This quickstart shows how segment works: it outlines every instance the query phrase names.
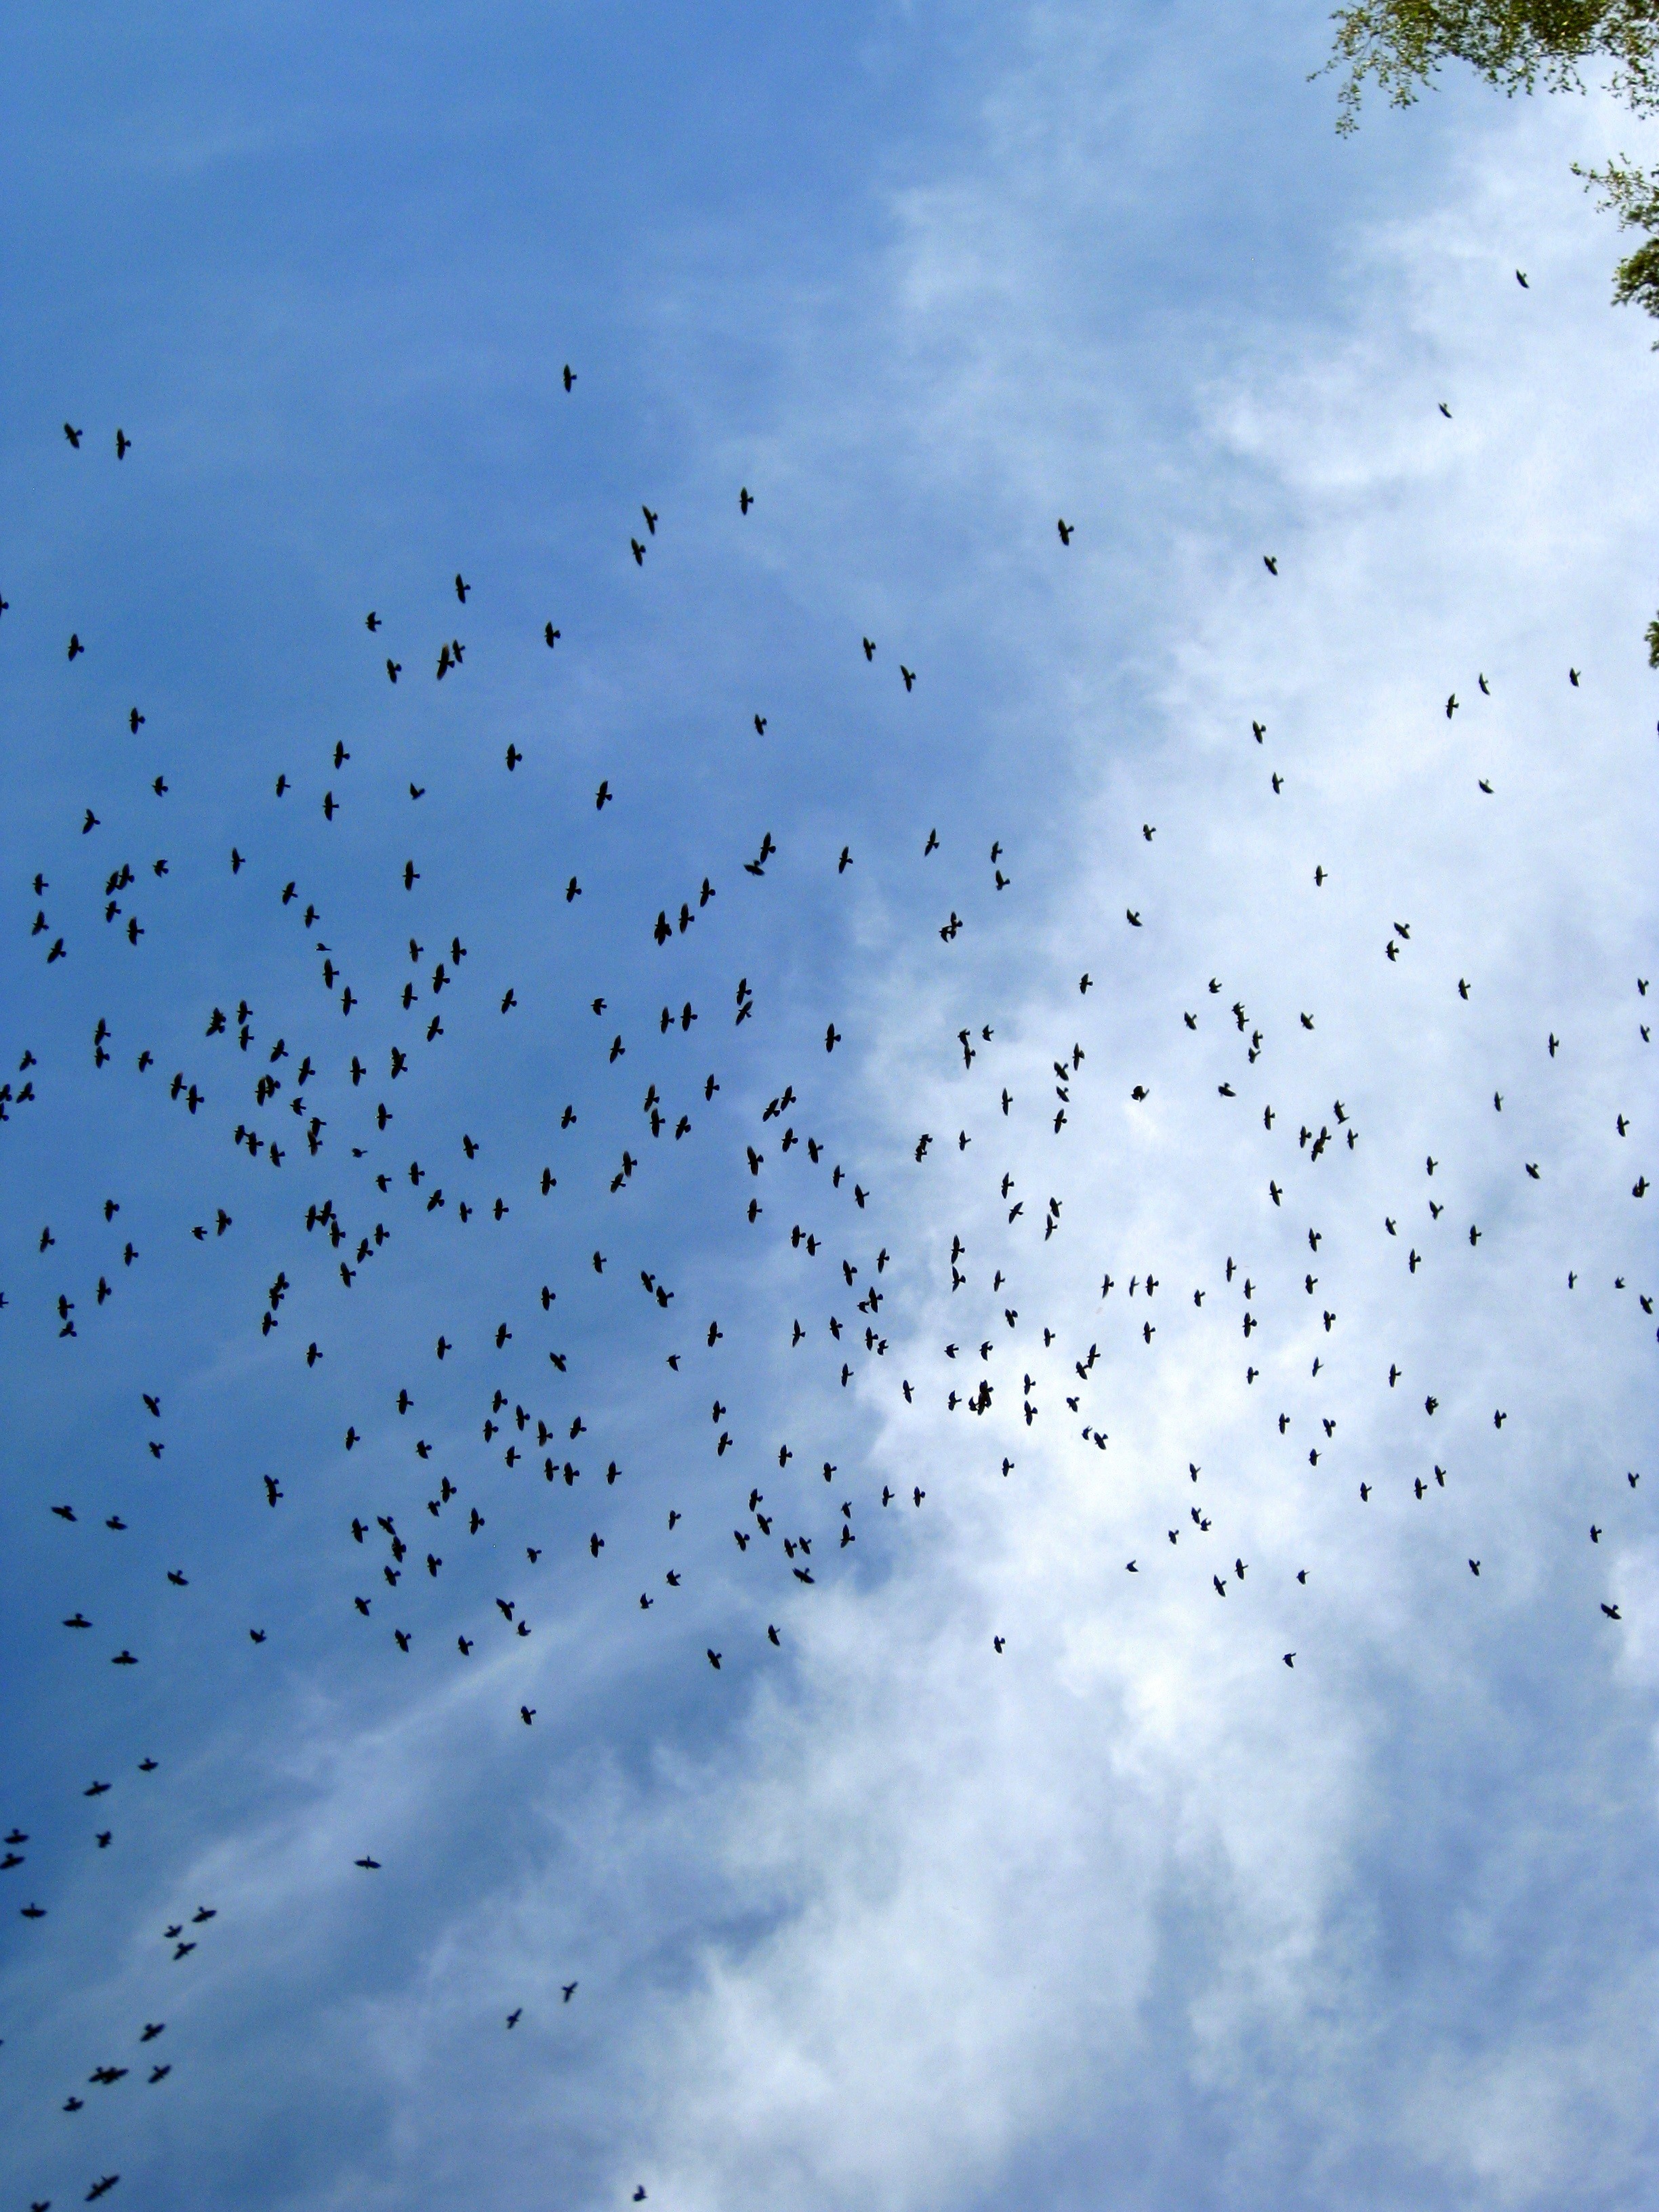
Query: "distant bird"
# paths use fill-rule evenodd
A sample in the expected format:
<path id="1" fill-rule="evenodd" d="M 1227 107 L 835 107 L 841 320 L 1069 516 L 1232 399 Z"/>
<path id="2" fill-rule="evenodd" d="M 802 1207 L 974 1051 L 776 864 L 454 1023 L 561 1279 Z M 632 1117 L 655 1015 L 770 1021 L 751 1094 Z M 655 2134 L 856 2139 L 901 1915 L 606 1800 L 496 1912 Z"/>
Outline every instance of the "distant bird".
<path id="1" fill-rule="evenodd" d="M 462 575 L 458 572 L 454 579 L 454 588 L 458 600 L 464 605 L 468 596 L 471 587 L 465 581 Z"/>
<path id="2" fill-rule="evenodd" d="M 901 673 L 907 693 L 913 690 L 915 679 L 915 672 L 901 664 Z"/>
<path id="3" fill-rule="evenodd" d="M 659 515 L 647 506 L 641 506 L 641 513 L 647 525 L 648 534 L 654 536 Z"/>
<path id="4" fill-rule="evenodd" d="M 371 1856 L 366 1856 L 356 1860 L 355 1863 L 358 1868 L 368 1870 L 379 1870 L 380 1863 Z"/>
<path id="5" fill-rule="evenodd" d="M 1480 779 L 1479 783 L 1479 787 L 1485 795 L 1492 795 L 1493 787 L 1491 782 L 1485 779 Z"/>
<path id="6" fill-rule="evenodd" d="M 1263 555 L 1264 565 L 1272 574 L 1278 576 L 1278 563 L 1276 556 Z"/>
<path id="7" fill-rule="evenodd" d="M 1069 546 L 1073 527 L 1062 519 L 1058 520 L 1057 526 L 1058 532 L 1063 545 Z"/>
<path id="8" fill-rule="evenodd" d="M 66 421 L 63 426 L 64 436 L 71 447 L 78 450 L 83 433 Z"/>
<path id="9" fill-rule="evenodd" d="M 755 503 L 752 496 L 746 486 L 740 489 L 739 498 L 740 513 L 746 516 L 750 506 Z"/>
<path id="10" fill-rule="evenodd" d="M 567 393 L 570 392 L 574 382 L 577 379 L 577 374 L 568 362 L 564 367 L 562 372 L 563 388 Z"/>
<path id="11" fill-rule="evenodd" d="M 1515 272 L 1517 283 L 1523 289 L 1529 289 L 1528 280 L 1525 273 L 1517 268 Z"/>
<path id="12" fill-rule="evenodd" d="M 515 2027 L 523 2013 L 520 2006 L 506 2016 L 506 2026 L 509 2030 Z"/>
<path id="13" fill-rule="evenodd" d="M 1443 401 L 1439 405 L 1439 410 L 1445 418 L 1449 420 L 1452 419 L 1449 409 Z"/>
<path id="14" fill-rule="evenodd" d="M 568 2004 L 580 1984 L 574 1980 L 570 1984 L 562 1985 L 562 1995 L 563 2002 Z"/>
<path id="15" fill-rule="evenodd" d="M 549 649 L 553 649 L 562 634 L 550 620 L 544 625 L 544 641 Z"/>
<path id="16" fill-rule="evenodd" d="M 1455 714 L 1460 703 L 1454 691 L 1447 699 L 1445 709 L 1446 717 L 1449 721 Z"/>
<path id="17" fill-rule="evenodd" d="M 365 617 L 365 627 L 372 634 L 376 632 L 382 625 L 376 611 L 371 609 Z"/>

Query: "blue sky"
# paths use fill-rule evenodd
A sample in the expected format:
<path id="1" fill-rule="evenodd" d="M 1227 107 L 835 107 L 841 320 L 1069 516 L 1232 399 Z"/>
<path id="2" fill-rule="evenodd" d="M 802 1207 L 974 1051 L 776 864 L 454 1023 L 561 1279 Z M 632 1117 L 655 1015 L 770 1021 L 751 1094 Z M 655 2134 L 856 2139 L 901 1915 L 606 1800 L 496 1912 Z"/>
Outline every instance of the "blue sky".
<path id="1" fill-rule="evenodd" d="M 247 2207 L 760 2207 L 1625 2205 L 1653 2193 L 1654 1693 L 1659 1677 L 1651 1142 L 1655 693 L 1639 641 L 1656 599 L 1650 331 L 1606 304 L 1613 241 L 1568 173 L 1635 137 L 1601 100 L 1510 105 L 1457 83 L 1340 142 L 1317 8 L 957 9 L 320 11 L 34 12 L 15 27 L 3 106 L 7 316 L 0 348 L 0 696 L 6 742 L 0 1340 L 7 1402 L 0 1820 L 25 1836 L 0 1898 L 0 2079 L 8 2201 Z"/>

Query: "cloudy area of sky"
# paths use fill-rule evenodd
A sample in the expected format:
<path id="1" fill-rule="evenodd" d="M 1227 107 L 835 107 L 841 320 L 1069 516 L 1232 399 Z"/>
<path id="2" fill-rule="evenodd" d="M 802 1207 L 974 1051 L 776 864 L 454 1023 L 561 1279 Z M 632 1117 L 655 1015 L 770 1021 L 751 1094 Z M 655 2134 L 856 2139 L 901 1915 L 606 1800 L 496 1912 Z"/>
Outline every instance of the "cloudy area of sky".
<path id="1" fill-rule="evenodd" d="M 13 27 L 0 137 L 8 313 L 0 327 L 0 1366 L 5 1394 L 0 1825 L 22 1836 L 0 1889 L 0 2185 L 6 2204 L 119 2204 L 466 2212 L 647 2203 L 676 2212 L 1627 2207 L 1655 2196 L 1655 1706 L 1659 1675 L 1654 1150 L 1657 684 L 1639 642 L 1658 596 L 1650 325 L 1607 304 L 1615 241 L 1567 172 L 1638 138 L 1600 101 L 1508 103 L 1461 83 L 1339 142 L 1318 5 L 617 9 L 503 4 L 470 10 L 34 10 Z"/>

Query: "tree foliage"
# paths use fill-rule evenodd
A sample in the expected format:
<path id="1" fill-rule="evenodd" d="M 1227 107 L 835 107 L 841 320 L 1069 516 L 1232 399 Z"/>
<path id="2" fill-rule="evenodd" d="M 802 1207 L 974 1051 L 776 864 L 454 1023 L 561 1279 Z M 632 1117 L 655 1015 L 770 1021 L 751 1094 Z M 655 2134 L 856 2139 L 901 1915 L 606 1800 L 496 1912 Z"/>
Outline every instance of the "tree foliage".
<path id="1" fill-rule="evenodd" d="M 1643 242 L 1617 265 L 1614 274 L 1614 300 L 1620 304 L 1635 302 L 1653 316 L 1659 319 L 1659 170 L 1647 172 L 1621 158 L 1600 170 L 1583 170 L 1575 166 L 1575 172 L 1601 191 L 1601 207 L 1617 213 L 1622 228 L 1644 232 Z"/>
<path id="2" fill-rule="evenodd" d="M 1334 11 L 1334 48 L 1328 69 L 1344 70 L 1338 129 L 1356 129 L 1364 83 L 1371 78 L 1395 106 L 1410 106 L 1449 61 L 1462 62 L 1504 93 L 1581 89 L 1585 64 L 1611 64 L 1613 92 L 1639 113 L 1659 112 L 1659 0 L 1355 0 Z"/>

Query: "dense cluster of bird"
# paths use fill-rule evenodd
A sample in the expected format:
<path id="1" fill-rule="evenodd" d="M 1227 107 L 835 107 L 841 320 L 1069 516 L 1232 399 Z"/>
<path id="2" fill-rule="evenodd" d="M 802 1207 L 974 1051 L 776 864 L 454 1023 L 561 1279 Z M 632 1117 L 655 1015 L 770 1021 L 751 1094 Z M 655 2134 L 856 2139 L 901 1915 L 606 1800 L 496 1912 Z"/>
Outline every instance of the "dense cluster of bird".
<path id="1" fill-rule="evenodd" d="M 443 1046 L 446 1012 L 469 997 L 497 1020 L 531 1018 L 513 973 L 478 974 L 464 920 L 425 890 L 434 843 L 442 836 L 419 805 L 427 787 L 408 780 L 408 855 L 381 888 L 407 940 L 408 973 L 390 994 L 355 980 L 350 952 L 325 921 L 330 886 L 283 864 L 286 822 L 304 787 L 319 785 L 313 801 L 327 824 L 359 801 L 342 742 L 310 775 L 275 779 L 270 817 L 213 858 L 228 890 L 266 884 L 272 928 L 298 928 L 319 987 L 304 1018 L 264 1018 L 253 997 L 235 993 L 198 1007 L 199 1042 L 177 1066 L 134 1035 L 118 1006 L 98 1019 L 87 1048 L 109 1080 L 161 1091 L 204 1158 L 234 1152 L 241 1177 L 277 1175 L 286 1198 L 289 1234 L 270 1256 L 263 1305 L 241 1318 L 291 1364 L 296 1382 L 342 1352 L 325 1326 L 289 1346 L 284 1309 L 301 1282 L 328 1279 L 340 1299 L 371 1297 L 387 1243 L 448 1234 L 540 1207 L 534 1231 L 547 1265 L 538 1297 L 507 1311 L 453 1310 L 434 1335 L 405 1346 L 406 1380 L 386 1407 L 367 1397 L 340 1438 L 355 1455 L 384 1424 L 405 1444 L 411 1476 L 393 1494 L 367 1494 L 386 1482 L 386 1455 L 334 1530 L 338 1560 L 349 1560 L 350 1606 L 365 1637 L 405 1657 L 431 1634 L 432 1596 L 459 1548 L 482 1544 L 495 1564 L 501 1589 L 445 1647 L 459 1668 L 489 1641 L 523 1643 L 538 1626 L 521 1589 L 551 1545 L 604 1562 L 609 1528 L 598 1504 L 582 1512 L 594 1492 L 626 1502 L 629 1484 L 558 1324 L 622 1266 L 603 1245 L 574 1250 L 560 1224 L 561 1174 L 554 1146 L 578 1119 L 568 1103 L 551 1129 L 549 1157 L 523 1184 L 497 1189 L 480 1181 L 486 1146 L 460 1122 L 424 1158 L 397 1150 L 394 1124 Z M 1051 1096 L 1017 1098 L 1000 1059 L 998 1024 L 985 1015 L 937 1041 L 965 1079 L 962 1124 L 915 1133 L 910 1166 L 976 1146 L 1001 1212 L 1003 1249 L 973 1257 L 958 1231 L 921 1257 L 962 1320 L 910 1372 L 897 1359 L 884 1313 L 912 1190 L 896 1209 L 875 1169 L 836 1157 L 815 1125 L 811 1070 L 799 1066 L 750 1117 L 723 1094 L 722 1038 L 753 1021 L 758 1000 L 744 972 L 722 1008 L 673 980 L 674 951 L 715 902 L 746 902 L 743 927 L 764 934 L 780 926 L 766 905 L 779 846 L 765 824 L 742 854 L 714 856 L 684 894 L 642 906 L 637 929 L 662 957 L 661 1012 L 642 1032 L 590 999 L 596 1060 L 612 1070 L 658 1052 L 643 1086 L 618 1076 L 606 1196 L 623 1200 L 653 1148 L 706 1172 L 704 1144 L 721 1147 L 747 1194 L 733 1209 L 775 1270 L 787 1255 L 792 1308 L 776 1323 L 789 1348 L 821 1361 L 821 1381 L 833 1397 L 873 1378 L 895 1408 L 924 1405 L 986 1423 L 985 1456 L 1011 1477 L 1018 1438 L 1055 1419 L 1072 1425 L 1092 1450 L 1108 1452 L 1102 1382 L 1113 1356 L 1150 1352 L 1174 1300 L 1190 1304 L 1259 1381 L 1257 1334 L 1277 1319 L 1249 1255 L 1226 1255 L 1215 1281 L 1168 1284 L 1145 1260 L 1100 1266 L 1097 1323 L 1087 1344 L 1066 1342 L 1032 1314 L 1039 1255 L 1055 1239 L 1078 1233 L 1057 1190 L 1022 1188 L 994 1154 L 1018 1106 L 1056 1140 L 1105 1103 L 1089 1095 L 1090 1049 L 1077 1036 L 1055 1038 Z M 736 1639 L 784 1649 L 791 1605 L 850 1565 L 866 1514 L 849 1470 L 834 1458 L 749 1433 L 735 1408 L 739 1385 L 719 1316 L 685 1314 L 661 1264 L 633 1269 L 641 1295 L 663 1317 L 665 1367 L 684 1385 L 700 1463 L 709 1471 L 694 1501 L 669 1509 L 649 1578 L 614 1600 L 637 1616 L 684 1603 L 690 1572 L 677 1533 L 690 1515 L 729 1523 L 737 1556 L 758 1590 L 752 1625 L 737 1618 L 696 1662 L 717 1673 Z M 1262 1019 L 1217 975 L 1200 977 L 1166 1016 L 1173 1032 L 1213 1029 L 1231 1057 L 1214 1089 L 1224 1111 L 1251 1115 L 1270 1206 L 1306 1231 L 1301 1292 L 1323 1336 L 1340 1342 L 1340 1316 L 1322 1289 L 1324 1184 L 1365 1140 L 1342 1097 L 1297 1106 L 1258 1094 L 1272 1039 Z M 50 992 L 91 933 L 118 927 L 141 961 L 176 853 L 144 862 L 101 852 L 90 881 L 56 884 L 43 866 L 29 880 L 21 924 Z M 48 1307 L 55 1334 L 66 1343 L 94 1341 L 133 1272 L 167 1264 L 139 1247 L 122 1221 L 122 1200 L 102 1203 L 110 1242 L 94 1282 L 59 1280 L 52 1259 L 58 1234 L 51 1220 L 29 1228 L 32 1255 L 18 1265 L 0 1305 Z M 1185 1504 L 1122 1563 L 1130 1576 L 1195 1576 L 1232 1604 L 1264 1573 L 1226 1540 L 1225 1516 L 1194 1459 L 1182 1470 Z M 498 1377 L 471 1412 L 487 1460 L 442 1467 L 419 1418 L 436 1369 L 481 1348 L 499 1356 Z M 1463 1221 L 1448 1192 L 1441 1159 L 1425 1156 L 1420 1188 L 1375 1224 L 1409 1275 L 1453 1237 L 1479 1249 L 1480 1221 Z M 149 2047 L 167 2032 L 166 2019 L 135 2021 L 65 2087 L 65 2113 L 125 2082 L 162 2089 L 173 2066 Z M 159 1762 L 141 1743 L 126 1772 L 94 1775 L 83 1794 L 100 1812 L 106 1797 L 119 1813 L 90 1832 L 93 1850 L 109 1850 L 118 1822 L 139 1817 Z M 1453 1480 L 1434 1454 L 1437 1377 L 1408 1377 L 1392 1362 L 1375 1377 L 1377 1390 L 1421 1391 L 1423 1450 L 1401 1486 L 1420 1504 Z M 39 1502 L 62 1530 L 66 1576 L 98 1527 L 118 1536 L 132 1525 L 65 1485 Z M 399 643 L 382 655 L 386 679 L 465 678 L 469 647 L 457 635 Z M 9 1828 L 0 1871 L 24 1887 L 14 1911 L 49 1941 L 53 1899 L 29 1887 L 27 1811 Z M 33 1111 L 53 1076 L 26 1046 L 0 1092 L 0 1124 Z M 184 1977 L 216 1909 L 193 1900 L 159 1932 L 168 1966 Z M 924 676 L 867 634 L 848 642 L 877 680 L 890 667 L 908 696 Z M 988 835 L 972 869 L 996 897 L 1014 887 L 1003 840 Z M 189 1223 L 198 1246 L 229 1236 L 240 1211 L 234 1191 Z M 291 1498 L 292 1472 L 260 1470 L 248 1476 L 264 1510 L 281 1514 Z M 109 1643 L 89 1595 L 63 1615 L 64 1629 L 96 1649 Z M 644 570 L 661 527 L 662 510 L 642 502 L 627 555 Z M 967 927 L 961 889 L 940 890 L 937 939 L 948 948 Z M 876 1512 L 924 1513 L 922 1482 L 882 1486 Z M 153 1461 L 168 1448 L 160 1385 L 142 1394 Z M 1331 1462 L 1340 1451 L 1331 1413 L 1313 1419 L 1307 1459 Z M 1413 923 L 1397 920 L 1375 957 L 1396 964 L 1413 957 Z M 847 1042 L 853 1016 L 835 1006 L 818 1009 L 826 1055 Z M 349 615 L 380 652 L 397 621 L 378 607 Z M 1542 1030 L 1535 1042 L 1541 1071 L 1571 1060 L 1571 1041 Z M 628 795 L 603 777 L 592 795 L 595 813 L 625 817 Z M 849 840 L 822 858 L 826 879 L 844 878 L 858 862 Z M 935 827 L 917 833 L 917 870 L 930 871 L 945 846 Z M 100 641 L 70 629 L 64 658 L 77 672 Z M 1632 978 L 1633 1018 L 1648 1042 L 1647 978 Z M 281 1635 L 278 1620 L 249 1620 L 242 1632 L 254 1647 Z M 79 835 L 100 840 L 101 796 L 84 803 Z M 106 1663 L 134 1668 L 151 1656 L 117 1642 Z M 475 587 L 459 569 L 452 580 L 457 609 L 466 609 Z M 89 2177 L 86 2202 L 116 2186 L 118 2172 Z M 354 1860 L 366 1875 L 380 1871 L 372 1837 Z M 1621 1109 L 1607 1136 L 1622 1149 L 1634 1131 Z M 1536 1182 L 1546 1170 L 1516 1152 L 1516 1176 Z M 1269 731 L 1260 719 L 1240 740 L 1268 751 Z M 1072 520 L 1057 520 L 1060 559 L 1079 534 Z M 63 438 L 85 460 L 82 429 L 65 421 Z M 562 628 L 549 617 L 538 632 L 550 653 Z M 537 1708 L 514 1695 L 519 1722 L 533 1728 Z M 1125 905 L 1121 928 L 1143 927 L 1143 908 Z M 1127 1103 L 1152 1104 L 1150 1085 L 1127 1088 Z M 513 775 L 526 757 L 508 743 L 502 773 Z M 1627 1182 L 1640 1202 L 1650 1179 L 1633 1166 Z M 566 907 L 584 896 L 572 872 L 562 890 Z M 187 1562 L 167 1571 L 172 1586 L 188 1589 Z M 135 703 L 125 718 L 136 739 L 147 714 Z M 161 773 L 148 787 L 159 803 L 173 787 Z M 123 428 L 113 436 L 118 461 L 134 449 Z M 757 499 L 746 483 L 736 495 L 746 518 Z M 1355 1484 L 1355 1504 L 1369 1505 L 1372 1480 Z M 1286 776 L 1271 767 L 1268 790 L 1283 797 Z M 1299 1028 L 1312 1032 L 1317 1008 L 1299 1009 Z M 1155 848 L 1158 825 L 1140 823 L 1140 840 Z M 1011 1637 L 1006 1626 L 990 1639 L 1000 1658 Z M 1279 578 L 1279 556 L 1264 554 L 1269 580 Z M 572 394 L 577 372 L 567 367 L 562 386 Z"/>

